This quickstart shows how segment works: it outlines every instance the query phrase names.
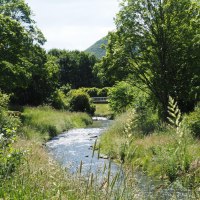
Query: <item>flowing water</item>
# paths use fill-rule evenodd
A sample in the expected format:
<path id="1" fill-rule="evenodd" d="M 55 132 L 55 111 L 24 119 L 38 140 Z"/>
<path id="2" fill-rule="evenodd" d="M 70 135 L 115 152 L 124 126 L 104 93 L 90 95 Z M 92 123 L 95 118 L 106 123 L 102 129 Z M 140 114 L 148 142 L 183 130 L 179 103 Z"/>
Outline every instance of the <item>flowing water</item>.
<path id="1" fill-rule="evenodd" d="M 108 119 L 100 117 L 93 118 L 95 124 L 93 127 L 73 129 L 65 132 L 56 137 L 54 137 L 51 141 L 47 142 L 47 146 L 51 155 L 64 167 L 68 169 L 72 173 L 78 173 L 80 166 L 81 162 L 82 173 L 86 176 L 92 173 L 97 174 L 99 178 L 99 182 L 103 181 L 105 177 L 103 176 L 108 172 L 109 161 L 106 156 L 101 156 L 98 159 L 98 153 L 93 151 L 93 146 L 95 142 L 99 137 L 112 122 L 113 121 L 107 120 Z M 137 171 L 134 175 L 136 182 L 137 187 L 144 197 L 146 199 L 170 199 L 175 196 L 175 199 L 185 200 L 188 199 L 193 199 L 188 197 L 188 193 L 183 190 L 176 190 L 170 187 L 163 189 L 158 189 L 162 183 L 157 183 L 153 181 L 142 173 Z M 113 162 L 112 161 L 110 166 L 111 172 L 111 178 L 118 172 L 120 172 L 120 177 L 118 185 L 122 184 L 123 180 L 123 171 L 120 166 Z M 149 197 L 153 195 L 153 198 Z M 158 190 L 159 192 L 154 193 Z"/>

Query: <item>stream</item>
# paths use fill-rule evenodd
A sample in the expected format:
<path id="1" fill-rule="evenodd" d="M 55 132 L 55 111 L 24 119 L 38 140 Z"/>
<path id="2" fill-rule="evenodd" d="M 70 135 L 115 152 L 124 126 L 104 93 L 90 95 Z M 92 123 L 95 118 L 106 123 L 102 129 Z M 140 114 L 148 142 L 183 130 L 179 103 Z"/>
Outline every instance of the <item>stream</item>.
<path id="1" fill-rule="evenodd" d="M 93 127 L 73 129 L 65 132 L 55 137 L 46 144 L 50 154 L 65 168 L 67 168 L 70 173 L 74 174 L 78 172 L 80 168 L 80 164 L 81 162 L 82 173 L 85 177 L 92 173 L 97 174 L 99 178 L 99 182 L 103 181 L 104 175 L 108 169 L 109 161 L 106 156 L 101 155 L 98 159 L 98 153 L 93 151 L 93 146 L 95 142 L 98 138 L 106 129 L 106 128 L 113 122 L 102 117 L 95 117 Z M 136 172 L 134 175 L 137 185 L 137 187 L 145 199 L 167 199 L 165 200 L 171 199 L 175 197 L 174 199 L 182 200 L 193 199 L 188 196 L 188 191 L 186 191 L 182 188 L 181 190 L 170 187 L 163 189 L 157 189 L 163 183 L 157 183 L 153 181 L 147 176 L 140 172 Z M 119 165 L 111 161 L 110 169 L 111 167 L 111 177 L 115 175 L 118 172 L 120 172 L 120 180 L 118 186 L 123 182 L 123 171 Z M 153 196 L 153 198 L 150 197 Z"/>

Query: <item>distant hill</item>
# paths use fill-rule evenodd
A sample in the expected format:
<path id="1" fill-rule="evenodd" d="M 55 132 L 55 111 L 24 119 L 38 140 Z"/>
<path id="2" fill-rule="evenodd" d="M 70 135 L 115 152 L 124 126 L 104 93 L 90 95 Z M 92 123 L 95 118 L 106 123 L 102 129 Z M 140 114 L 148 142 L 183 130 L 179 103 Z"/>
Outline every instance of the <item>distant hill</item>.
<path id="1" fill-rule="evenodd" d="M 106 52 L 104 48 L 101 48 L 102 45 L 107 45 L 108 42 L 106 37 L 105 37 L 101 39 L 84 51 L 90 53 L 94 55 L 98 58 L 100 59 L 101 58 L 105 55 Z"/>

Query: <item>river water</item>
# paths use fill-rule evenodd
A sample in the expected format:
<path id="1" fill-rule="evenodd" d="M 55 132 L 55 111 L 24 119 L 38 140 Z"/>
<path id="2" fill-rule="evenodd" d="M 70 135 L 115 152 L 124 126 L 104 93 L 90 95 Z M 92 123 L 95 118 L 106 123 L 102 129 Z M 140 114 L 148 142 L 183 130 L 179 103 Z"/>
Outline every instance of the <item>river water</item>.
<path id="1" fill-rule="evenodd" d="M 86 176 L 92 173 L 97 174 L 99 178 L 99 182 L 103 181 L 104 176 L 107 172 L 109 164 L 109 160 L 103 156 L 99 156 L 103 158 L 98 158 L 98 153 L 93 151 L 93 146 L 95 142 L 99 137 L 106 129 L 106 128 L 113 122 L 104 118 L 94 118 L 94 123 L 96 126 L 85 128 L 72 129 L 61 134 L 54 138 L 46 144 L 48 149 L 50 153 L 63 167 L 68 169 L 72 174 L 77 173 L 79 170 L 81 164 L 82 174 Z M 183 190 L 176 190 L 170 187 L 163 189 L 159 189 L 159 193 L 154 191 L 158 191 L 159 185 L 162 185 L 162 183 L 156 183 L 142 173 L 137 171 L 134 175 L 139 193 L 141 193 L 144 199 L 173 199 L 171 198 L 183 200 L 194 199 L 188 196 L 188 192 Z M 123 178 L 124 174 L 121 166 L 111 161 L 110 165 L 111 177 L 114 177 L 116 173 L 120 173 L 120 177 L 118 186 L 123 183 Z M 140 194 L 137 195 L 141 196 Z"/>

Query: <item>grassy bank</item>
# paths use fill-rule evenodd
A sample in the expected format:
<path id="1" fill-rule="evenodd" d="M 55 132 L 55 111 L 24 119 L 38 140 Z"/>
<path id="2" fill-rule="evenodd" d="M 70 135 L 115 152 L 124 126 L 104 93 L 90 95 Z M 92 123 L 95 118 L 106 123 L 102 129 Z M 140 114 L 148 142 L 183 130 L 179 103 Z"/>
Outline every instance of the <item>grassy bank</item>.
<path id="1" fill-rule="evenodd" d="M 100 103 L 96 103 L 95 106 L 96 107 L 95 116 L 107 117 L 111 117 L 113 114 L 113 113 L 110 108 L 109 105 L 109 104 L 102 103 L 104 104 Z"/>
<path id="2" fill-rule="evenodd" d="M 24 140 L 18 140 L 14 148 L 19 148 L 22 150 L 26 150 L 26 153 L 22 161 L 20 166 L 12 175 L 9 179 L 5 179 L 1 182 L 0 186 L 0 197 L 7 200 L 8 199 L 27 200 L 31 199 L 40 200 L 49 199 L 54 200 L 63 199 L 67 200 L 90 199 L 106 199 L 105 193 L 104 193 L 99 190 L 91 185 L 91 182 L 86 180 L 80 175 L 75 176 L 71 176 L 68 172 L 61 168 L 56 162 L 51 159 L 44 148 L 37 142 L 30 141 Z"/>
<path id="3" fill-rule="evenodd" d="M 15 160 L 8 160 L 10 165 L 15 165 L 12 172 L 6 173 L 4 177 L 0 177 L 0 199 L 17 199 L 24 200 L 33 199 L 37 200 L 52 199 L 64 199 L 68 200 L 87 199 L 103 199 L 101 200 L 110 199 L 138 199 L 139 192 L 134 189 L 133 191 L 133 186 L 134 182 L 131 176 L 127 175 L 126 182 L 123 183 L 120 188 L 114 190 L 115 185 L 119 174 L 111 178 L 109 166 L 107 166 L 108 171 L 105 175 L 105 180 L 101 183 L 96 184 L 99 179 L 98 174 L 90 174 L 87 178 L 82 176 L 80 172 L 74 175 L 69 174 L 66 170 L 61 168 L 48 154 L 45 148 L 42 144 L 46 140 L 59 133 L 70 128 L 79 127 L 85 127 L 86 125 L 91 123 L 91 118 L 87 115 L 83 113 L 72 113 L 55 110 L 49 107 L 43 107 L 33 108 L 27 107 L 23 109 L 22 118 L 22 123 L 18 133 L 17 140 L 12 146 L 15 151 L 20 153 L 17 159 L 17 165 Z M 12 159 L 16 158 L 13 153 Z M 129 187 L 126 186 L 129 182 Z M 81 172 L 81 164 L 80 166 L 80 170 Z"/>
<path id="4" fill-rule="evenodd" d="M 159 125 L 155 131 L 148 135 L 142 134 L 137 125 L 138 123 L 136 114 L 132 111 L 123 114 L 117 118 L 112 127 L 102 135 L 100 143 L 102 152 L 119 161 L 119 162 L 123 162 L 129 166 L 133 166 L 136 171 L 138 169 L 157 180 L 162 179 L 164 184 L 178 183 L 195 191 L 199 196 L 200 168 L 200 147 L 199 149 L 200 143 L 199 139 L 195 138 L 190 134 L 189 130 L 184 127 L 184 123 L 178 130 L 167 125 Z"/>
<path id="5" fill-rule="evenodd" d="M 90 117 L 83 113 L 71 113 L 55 110 L 48 107 L 43 107 L 35 108 L 25 107 L 22 116 L 23 120 L 20 131 L 20 135 L 12 148 L 21 153 L 20 163 L 17 166 L 14 171 L 1 178 L 0 187 L 0 198 L 5 199 L 42 199 L 69 199 L 73 200 L 80 199 L 142 199 L 146 199 L 138 189 L 136 185 L 134 174 L 130 168 L 124 174 L 125 178 L 123 182 L 119 187 L 116 183 L 120 177 L 118 173 L 112 178 L 108 165 L 108 172 L 104 174 L 105 178 L 102 183 L 96 184 L 99 179 L 98 174 L 90 174 L 88 178 L 83 177 L 80 172 L 72 177 L 66 170 L 61 168 L 56 162 L 51 159 L 42 143 L 53 136 L 51 132 L 49 135 L 49 130 L 53 129 L 56 134 L 73 127 L 84 127 L 91 122 Z M 126 113 L 119 117 L 108 132 L 101 137 L 101 149 L 112 157 L 120 161 L 124 160 L 127 165 L 131 164 L 136 167 L 138 166 L 150 175 L 161 177 L 164 179 L 168 178 L 165 173 L 167 171 L 164 167 L 168 166 L 173 166 L 174 160 L 166 160 L 171 158 L 176 159 L 176 157 L 169 156 L 176 144 L 173 134 L 174 129 L 168 129 L 168 133 L 155 133 L 149 136 L 142 137 L 135 133 L 130 135 L 130 125 L 132 122 L 130 119 L 130 113 Z M 190 137 L 187 143 L 187 152 L 189 155 L 185 158 L 184 163 L 190 163 L 187 174 L 177 174 L 180 177 L 187 175 L 188 179 L 185 179 L 185 183 L 197 188 L 198 180 L 198 172 L 195 165 L 195 160 L 199 155 L 199 141 Z M 176 156 L 182 160 L 186 154 L 182 155 L 181 151 L 177 150 Z M 169 148 L 169 153 L 164 156 L 162 154 L 165 148 Z M 159 166 L 165 160 L 165 165 Z M 155 196 L 148 198 L 155 199 Z M 169 167 L 168 171 L 171 173 Z"/>
<path id="6" fill-rule="evenodd" d="M 38 108 L 25 107 L 23 111 L 22 116 L 23 125 L 22 132 L 27 139 L 36 138 L 44 139 L 46 140 L 51 138 L 63 132 L 72 128 L 82 127 L 86 127 L 87 125 L 92 124 L 92 121 L 90 117 L 85 113 L 74 113 L 63 111 L 56 110 L 47 106 L 45 107 L 36 107 Z"/>
<path id="7" fill-rule="evenodd" d="M 17 139 L 12 148 L 16 152 L 21 152 L 17 159 L 17 166 L 14 160 L 8 160 L 11 165 L 16 166 L 13 171 L 6 174 L 0 178 L 1 181 L 0 186 L 0 198 L 5 199 L 71 199 L 81 199 L 82 196 L 89 196 L 85 193 L 87 184 L 83 178 L 76 179 L 75 177 L 70 176 L 57 164 L 51 159 L 42 144 L 46 140 L 62 132 L 71 128 L 84 127 L 92 123 L 91 119 L 86 113 L 73 113 L 55 110 L 49 107 L 39 107 L 35 108 L 25 107 L 22 113 L 22 122 L 19 129 Z M 92 189 L 89 193 L 92 196 Z M 13 159 L 15 158 L 13 154 Z"/>

